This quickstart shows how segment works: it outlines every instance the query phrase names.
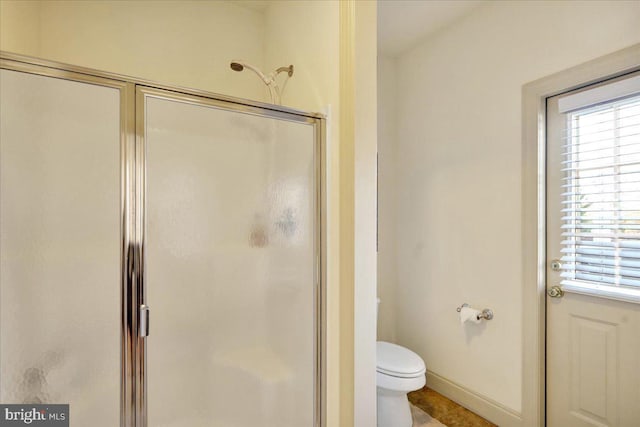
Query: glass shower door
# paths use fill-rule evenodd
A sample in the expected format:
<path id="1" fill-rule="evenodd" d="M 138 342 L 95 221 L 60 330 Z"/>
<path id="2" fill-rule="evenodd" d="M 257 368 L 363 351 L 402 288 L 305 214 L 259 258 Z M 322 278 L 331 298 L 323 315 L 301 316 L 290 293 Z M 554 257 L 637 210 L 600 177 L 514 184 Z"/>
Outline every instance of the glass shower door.
<path id="1" fill-rule="evenodd" d="M 269 113 L 196 97 L 172 95 L 168 92 L 143 88 L 138 91 L 138 117 L 145 117 L 142 141 L 146 167 L 145 187 L 144 282 L 144 301 L 150 308 L 150 326 L 146 344 L 147 424 L 154 427 L 312 427 L 316 418 L 318 286 L 317 143 L 313 121 L 283 113 Z"/>
<path id="2" fill-rule="evenodd" d="M 121 98 L 124 85 L 117 82 L 49 70 L 43 72 L 64 75 L 65 79 L 3 69 L 0 73 L 0 402 L 7 404 L 69 404 L 71 426 L 113 427 L 120 424 L 121 360 Z"/>

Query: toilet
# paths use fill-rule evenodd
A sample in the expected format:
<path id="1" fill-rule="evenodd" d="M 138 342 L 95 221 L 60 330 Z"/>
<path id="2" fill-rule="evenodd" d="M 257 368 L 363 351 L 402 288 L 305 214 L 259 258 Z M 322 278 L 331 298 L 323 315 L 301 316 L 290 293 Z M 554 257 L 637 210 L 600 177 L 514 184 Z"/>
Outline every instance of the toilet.
<path id="1" fill-rule="evenodd" d="M 412 427 L 412 418 L 407 394 L 423 387 L 426 382 L 426 369 L 424 361 L 417 354 L 406 348 L 395 344 L 379 341 L 377 345 L 377 366 L 376 370 L 377 400 L 377 427 Z"/>
<path id="2" fill-rule="evenodd" d="M 413 423 L 407 394 L 423 387 L 426 382 L 426 366 L 421 357 L 407 348 L 387 342 L 379 341 L 376 348 L 377 354 L 376 380 L 377 390 L 377 427 L 411 427 Z M 381 301 L 378 297 L 378 306 Z"/>

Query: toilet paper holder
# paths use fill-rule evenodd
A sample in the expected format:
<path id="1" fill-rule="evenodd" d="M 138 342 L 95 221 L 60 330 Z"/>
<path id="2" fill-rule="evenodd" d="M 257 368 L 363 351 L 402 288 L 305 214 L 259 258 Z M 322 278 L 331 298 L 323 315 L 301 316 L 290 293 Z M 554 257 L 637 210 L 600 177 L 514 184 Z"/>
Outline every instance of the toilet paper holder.
<path id="1" fill-rule="evenodd" d="M 486 320 L 490 320 L 493 319 L 493 311 L 490 309 L 483 309 L 482 312 L 478 314 L 477 319 L 478 320 L 482 319 Z M 457 312 L 460 312 L 463 307 L 469 307 L 469 304 L 465 303 L 456 309 Z"/>

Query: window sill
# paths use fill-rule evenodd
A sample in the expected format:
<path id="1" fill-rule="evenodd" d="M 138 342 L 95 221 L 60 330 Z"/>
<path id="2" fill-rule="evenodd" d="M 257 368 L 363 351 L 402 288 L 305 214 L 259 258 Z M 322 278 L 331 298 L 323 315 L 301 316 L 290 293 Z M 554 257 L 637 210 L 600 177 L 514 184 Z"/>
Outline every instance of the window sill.
<path id="1" fill-rule="evenodd" d="M 625 287 L 604 286 L 585 282 L 567 280 L 563 280 L 561 283 L 562 290 L 566 292 L 587 295 L 602 298 L 609 299 L 631 303 L 640 304 L 640 289 L 636 289 Z"/>

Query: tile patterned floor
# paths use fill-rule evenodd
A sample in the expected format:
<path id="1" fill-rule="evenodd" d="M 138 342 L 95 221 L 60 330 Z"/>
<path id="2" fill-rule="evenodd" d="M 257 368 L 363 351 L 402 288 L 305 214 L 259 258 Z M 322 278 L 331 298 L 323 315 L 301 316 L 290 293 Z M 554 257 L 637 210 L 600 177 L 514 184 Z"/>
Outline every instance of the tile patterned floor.
<path id="1" fill-rule="evenodd" d="M 442 423 L 449 427 L 498 427 L 490 422 L 425 386 L 420 390 L 408 394 L 410 402 L 430 415 Z"/>

